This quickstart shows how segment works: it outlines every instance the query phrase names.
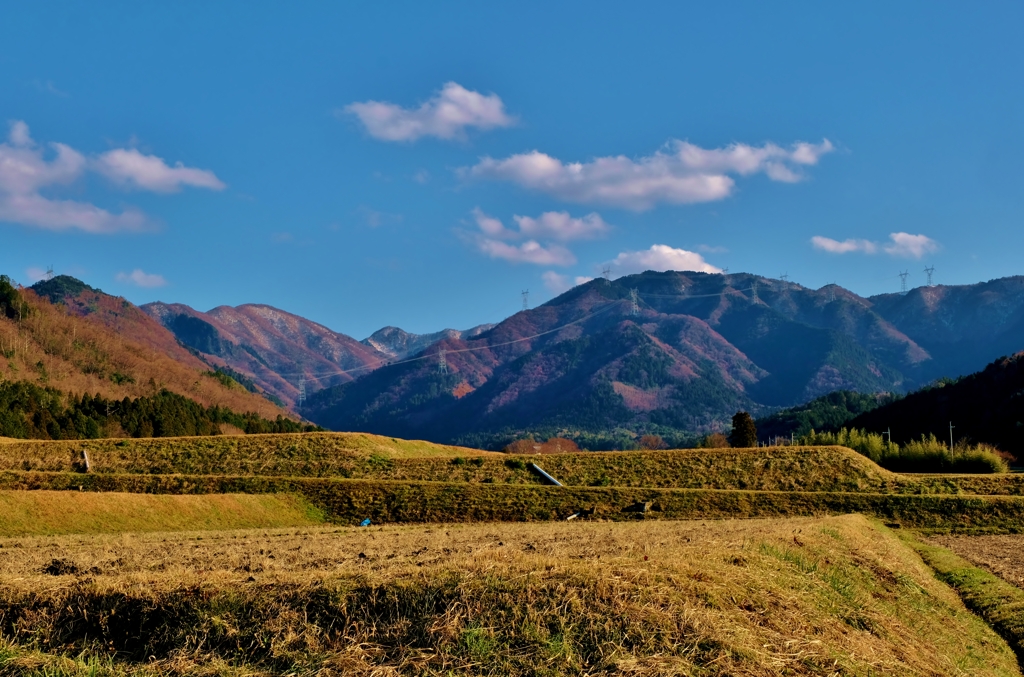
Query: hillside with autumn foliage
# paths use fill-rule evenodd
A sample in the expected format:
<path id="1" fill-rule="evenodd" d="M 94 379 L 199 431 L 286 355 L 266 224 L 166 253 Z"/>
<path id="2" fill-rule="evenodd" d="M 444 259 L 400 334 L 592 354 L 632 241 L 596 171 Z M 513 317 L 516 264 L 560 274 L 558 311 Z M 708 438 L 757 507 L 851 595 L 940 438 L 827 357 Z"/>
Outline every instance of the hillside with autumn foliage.
<path id="1" fill-rule="evenodd" d="M 1024 316 L 1023 278 L 1010 278 L 961 287 L 921 287 L 904 296 L 865 298 L 835 285 L 812 290 L 795 283 L 746 274 L 725 275 L 675 271 L 649 272 L 613 280 L 598 279 L 581 285 L 535 309 L 526 310 L 477 335 L 444 338 L 423 351 L 419 360 L 386 366 L 351 383 L 328 388 L 313 395 L 302 413 L 325 427 L 496 447 L 523 435 L 568 435 L 593 447 L 627 444 L 639 434 L 655 433 L 680 443 L 728 427 L 729 416 L 742 408 L 758 416 L 839 390 L 867 393 L 904 393 L 937 378 L 979 368 L 1009 346 L 1024 348 L 1018 329 Z M 955 327 L 940 334 L 928 331 L 931 325 Z"/>
<path id="2" fill-rule="evenodd" d="M 109 295 L 67 276 L 60 276 L 27 288 L 15 289 L 5 282 L 11 298 L 17 298 L 16 307 L 6 306 L 0 314 L 0 383 L 24 382 L 80 398 L 84 394 L 112 401 L 152 398 L 163 392 L 179 395 L 205 408 L 219 407 L 268 419 L 290 414 L 259 393 L 254 393 L 197 358 L 158 322 L 125 299 Z"/>

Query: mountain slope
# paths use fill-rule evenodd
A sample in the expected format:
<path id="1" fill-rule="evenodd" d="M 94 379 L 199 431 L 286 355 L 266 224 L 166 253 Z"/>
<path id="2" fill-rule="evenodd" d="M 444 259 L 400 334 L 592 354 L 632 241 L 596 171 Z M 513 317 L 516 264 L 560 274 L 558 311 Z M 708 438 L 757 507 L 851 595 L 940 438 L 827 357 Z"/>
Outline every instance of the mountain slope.
<path id="1" fill-rule="evenodd" d="M 249 304 L 236 307 L 220 306 L 206 313 L 199 312 L 185 305 L 156 302 L 142 306 L 143 310 L 172 332 L 183 344 L 203 354 L 205 359 L 251 376 L 256 383 L 285 402 L 294 403 L 298 398 L 300 380 L 308 379 L 307 390 L 313 391 L 329 385 L 345 383 L 383 364 L 390 358 L 375 348 L 313 322 L 267 305 Z"/>
<path id="2" fill-rule="evenodd" d="M 538 308 L 517 314 L 475 338 L 447 338 L 429 348 L 421 361 L 384 367 L 358 381 L 317 394 L 302 412 L 326 427 L 449 440 L 491 434 L 503 430 L 563 430 L 595 433 L 622 427 L 632 430 L 710 431 L 740 407 L 758 411 L 768 405 L 793 404 L 838 388 L 889 390 L 900 388 L 930 355 L 871 310 L 870 304 L 852 294 L 832 294 L 748 275 L 723 276 L 700 273 L 650 272 L 610 282 L 602 278 L 576 288 Z M 638 312 L 633 314 L 629 292 L 638 289 Z M 440 367 L 440 349 L 445 349 L 446 374 Z"/>
<path id="3" fill-rule="evenodd" d="M 178 344 L 173 335 L 137 307 L 121 298 L 111 296 L 66 276 L 61 276 L 18 291 L 30 310 L 21 320 L 0 314 L 0 379 L 7 381 L 26 381 L 72 393 L 98 395 L 111 400 L 154 396 L 164 389 L 188 398 L 205 406 L 227 407 L 238 413 L 252 412 L 269 419 L 288 413 L 263 397 L 248 392 L 230 381 L 206 375 L 210 368 Z"/>
<path id="4" fill-rule="evenodd" d="M 949 424 L 953 425 L 954 440 L 987 443 L 1016 454 L 1024 454 L 1024 351 L 1015 355 L 997 360 L 981 371 L 953 381 L 945 381 L 910 394 L 903 398 L 867 412 L 849 422 L 849 427 L 864 428 L 874 432 L 891 431 L 892 441 L 903 443 L 926 434 L 934 434 L 941 440 L 949 440 Z"/>
<path id="5" fill-rule="evenodd" d="M 979 370 L 997 356 L 1012 354 L 1024 349 L 1024 276 L 1014 276 L 971 285 L 923 287 L 916 288 L 905 294 L 888 294 L 870 297 L 869 301 L 876 312 L 924 348 L 933 356 L 936 367 L 927 371 L 927 381 L 941 376 L 954 377 Z"/>

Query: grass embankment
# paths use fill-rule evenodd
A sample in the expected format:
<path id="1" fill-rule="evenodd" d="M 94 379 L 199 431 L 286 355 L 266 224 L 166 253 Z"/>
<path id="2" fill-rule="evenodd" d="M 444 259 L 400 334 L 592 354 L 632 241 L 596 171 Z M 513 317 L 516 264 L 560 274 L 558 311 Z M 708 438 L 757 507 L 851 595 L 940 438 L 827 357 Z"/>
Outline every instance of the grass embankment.
<path id="1" fill-rule="evenodd" d="M 213 530 L 317 525 L 323 521 L 319 512 L 297 495 L 155 495 L 120 493 L 90 493 L 45 491 L 25 492 L 0 491 L 0 537 L 28 535 L 77 534 L 184 530 Z"/>
<path id="2" fill-rule="evenodd" d="M 83 450 L 88 454 L 94 472 L 124 473 L 232 474 L 324 476 L 344 475 L 345 469 L 356 461 L 408 459 L 423 457 L 443 458 L 485 456 L 501 456 L 495 453 L 420 441 L 399 439 L 359 433 L 297 433 L 257 435 L 51 441 L 20 440 L 0 448 L 0 470 L 24 470 L 65 471 L 81 467 Z"/>
<path id="3" fill-rule="evenodd" d="M 903 539 L 914 549 L 935 572 L 938 578 L 955 589 L 968 607 L 980 616 L 1004 638 L 1024 663 L 1024 591 L 945 548 L 935 544 L 922 542 L 910 535 L 904 535 Z"/>
<path id="4" fill-rule="evenodd" d="M 361 434 L 316 433 L 287 435 L 41 442 L 20 442 L 0 447 L 0 470 L 33 470 L 63 472 L 82 469 L 82 450 L 88 453 L 93 473 L 284 476 L 289 477 L 342 477 L 359 479 L 520 484 L 542 484 L 542 480 L 526 466 L 536 462 L 566 485 L 791 491 L 999 494 L 1024 495 L 1024 475 L 900 475 L 884 470 L 860 454 L 841 447 L 797 447 L 581 453 L 535 456 L 517 456 Z"/>
<path id="5" fill-rule="evenodd" d="M 508 484 L 416 482 L 307 478 L 156 475 L 136 475 L 0 472 L 0 489 L 74 491 L 89 494 L 108 492 L 193 495 L 218 494 L 299 494 L 334 523 L 355 524 L 368 517 L 376 523 L 437 522 L 513 522 L 561 520 L 577 512 L 608 520 L 667 519 L 719 519 L 864 513 L 901 526 L 956 531 L 1019 531 L 1024 523 L 1024 499 L 1019 497 L 855 492 L 780 492 L 609 487 L 560 487 Z"/>
<path id="6" fill-rule="evenodd" d="M 121 539 L 34 539 L 4 543 L 0 574 L 10 583 L 0 588 L 0 629 L 12 644 L 0 645 L 0 674 L 85 674 L 90 661 L 99 675 L 214 674 L 422 674 L 552 675 L 609 673 L 639 675 L 1020 675 L 1013 652 L 896 538 L 859 515 L 834 518 L 714 523 L 568 524 L 383 528 L 225 534 L 216 540 L 167 535 Z M 52 577 L 42 573 L 53 560 L 70 562 L 89 575 Z"/>

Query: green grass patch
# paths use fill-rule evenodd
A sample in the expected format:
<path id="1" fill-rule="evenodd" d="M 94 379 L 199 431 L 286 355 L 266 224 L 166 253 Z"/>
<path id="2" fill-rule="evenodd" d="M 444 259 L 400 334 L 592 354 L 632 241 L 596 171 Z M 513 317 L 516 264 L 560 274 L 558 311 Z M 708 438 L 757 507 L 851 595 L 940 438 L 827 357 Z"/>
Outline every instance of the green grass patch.
<path id="1" fill-rule="evenodd" d="M 0 536 L 51 535 L 156 531 L 213 530 L 302 526 L 322 523 L 324 516 L 322 511 L 297 495 L 263 494 L 258 495 L 236 494 L 187 495 L 53 491 L 0 491 Z"/>
<path id="2" fill-rule="evenodd" d="M 922 542 L 910 534 L 902 534 L 902 539 L 921 556 L 924 561 L 933 569 L 937 577 L 957 591 L 967 607 L 979 615 L 1002 636 L 1024 663 L 1024 590 L 1010 584 L 990 572 L 978 567 L 947 549 L 939 546 Z"/>

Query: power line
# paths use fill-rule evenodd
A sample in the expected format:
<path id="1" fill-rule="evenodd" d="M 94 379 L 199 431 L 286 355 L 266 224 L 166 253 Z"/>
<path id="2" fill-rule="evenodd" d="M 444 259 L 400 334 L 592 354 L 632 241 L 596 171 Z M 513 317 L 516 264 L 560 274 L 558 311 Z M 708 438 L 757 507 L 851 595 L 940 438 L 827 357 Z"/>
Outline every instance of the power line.
<path id="1" fill-rule="evenodd" d="M 445 364 L 447 369 L 447 355 L 493 349 L 532 340 L 589 320 L 615 307 L 620 301 L 610 301 L 601 306 L 596 310 L 580 318 L 536 334 L 500 343 L 456 349 L 443 349 Z M 363 371 L 375 369 L 381 366 L 395 366 L 424 360 L 437 356 L 440 370 L 441 355 L 425 354 L 419 356 L 393 362 L 385 363 L 382 360 L 380 365 L 359 367 L 348 370 L 342 370 L 329 374 L 303 379 L 299 384 L 304 384 L 305 380 L 316 381 L 352 374 Z M 718 293 L 698 295 L 671 295 L 641 294 L 637 293 L 637 304 L 640 297 L 694 299 L 701 298 L 718 297 L 730 291 L 738 293 L 753 291 L 756 302 L 756 282 L 755 287 L 750 289 L 724 290 Z M 632 293 L 630 301 L 632 310 Z"/>

